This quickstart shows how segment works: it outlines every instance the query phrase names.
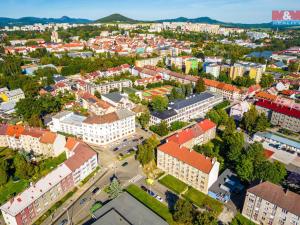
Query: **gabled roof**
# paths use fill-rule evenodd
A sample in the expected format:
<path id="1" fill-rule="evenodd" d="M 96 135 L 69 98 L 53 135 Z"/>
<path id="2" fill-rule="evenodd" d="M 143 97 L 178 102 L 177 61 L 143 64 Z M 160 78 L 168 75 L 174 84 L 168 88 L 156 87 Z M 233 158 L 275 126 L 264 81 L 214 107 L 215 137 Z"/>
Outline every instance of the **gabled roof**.
<path id="1" fill-rule="evenodd" d="M 79 140 L 77 140 L 77 139 L 73 137 L 69 137 L 66 142 L 65 147 L 66 148 L 71 151 L 75 147 L 78 142 L 79 144 Z"/>
<path id="2" fill-rule="evenodd" d="M 163 152 L 197 169 L 207 174 L 209 174 L 213 166 L 213 164 L 212 159 L 194 151 L 179 145 L 173 141 L 167 142 L 168 143 L 162 145 L 158 147 L 158 150 Z"/>
<path id="3" fill-rule="evenodd" d="M 97 154 L 97 153 L 90 148 L 87 144 L 81 142 L 76 145 L 75 149 L 73 149 L 74 154 L 63 163 L 70 169 L 70 170 L 74 172 L 75 170 L 79 168 L 86 162 L 91 158 Z"/>
<path id="4" fill-rule="evenodd" d="M 46 144 L 52 144 L 54 143 L 57 136 L 57 134 L 49 131 L 47 131 L 47 133 L 46 131 L 42 137 L 41 136 L 40 142 Z"/>
<path id="5" fill-rule="evenodd" d="M 262 183 L 261 183 L 247 190 L 249 192 L 271 203 L 276 205 L 281 208 L 288 211 L 289 212 L 298 216 L 300 216 L 300 195 L 290 191 L 286 191 L 280 186 L 267 181 Z"/>
<path id="6" fill-rule="evenodd" d="M 285 106 L 274 103 L 273 103 L 269 101 L 259 100 L 261 101 L 256 102 L 255 105 L 261 107 L 271 110 L 275 112 L 283 114 L 288 116 L 293 117 L 300 119 L 300 111 L 296 109 L 294 109 L 290 107 Z"/>

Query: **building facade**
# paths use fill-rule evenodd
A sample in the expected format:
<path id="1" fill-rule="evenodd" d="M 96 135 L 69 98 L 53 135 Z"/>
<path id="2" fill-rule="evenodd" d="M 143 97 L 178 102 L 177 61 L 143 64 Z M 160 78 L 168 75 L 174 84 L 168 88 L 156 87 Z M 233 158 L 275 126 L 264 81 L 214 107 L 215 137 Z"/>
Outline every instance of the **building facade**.
<path id="1" fill-rule="evenodd" d="M 212 159 L 185 147 L 181 145 L 179 145 L 173 141 L 168 141 L 167 139 L 167 143 L 162 145 L 157 148 L 157 167 L 162 170 L 171 175 L 182 181 L 196 189 L 206 194 L 208 193 L 208 190 L 218 178 L 219 166 L 219 162 L 217 162 L 215 158 Z"/>
<path id="2" fill-rule="evenodd" d="M 223 96 L 215 94 L 211 92 L 203 92 L 203 93 L 191 95 L 185 99 L 175 101 L 170 103 L 168 109 L 162 112 L 151 112 L 150 120 L 150 124 L 157 124 L 165 121 L 169 124 L 176 121 L 188 121 L 192 119 L 200 117 L 204 117 L 206 113 L 216 105 L 223 101 Z"/>
<path id="3" fill-rule="evenodd" d="M 300 195 L 293 192 L 288 191 L 277 185 L 273 184 L 269 182 L 263 182 L 247 190 L 247 192 L 243 208 L 242 214 L 247 218 L 258 224 L 269 225 L 273 224 L 276 225 L 296 225 L 300 224 Z"/>

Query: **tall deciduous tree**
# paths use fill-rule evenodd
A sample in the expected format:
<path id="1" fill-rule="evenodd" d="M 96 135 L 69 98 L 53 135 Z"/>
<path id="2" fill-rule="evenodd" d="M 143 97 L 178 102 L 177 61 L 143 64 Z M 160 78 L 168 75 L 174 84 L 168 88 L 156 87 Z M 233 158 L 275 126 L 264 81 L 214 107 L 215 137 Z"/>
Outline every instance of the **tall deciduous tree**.
<path id="1" fill-rule="evenodd" d="M 168 104 L 169 103 L 167 98 L 163 96 L 155 96 L 152 100 L 151 105 L 153 110 L 156 111 L 161 112 L 165 110 L 167 108 Z"/>
<path id="2" fill-rule="evenodd" d="M 197 82 L 195 86 L 195 91 L 194 89 L 195 93 L 200 93 L 205 91 L 206 89 L 205 84 L 203 78 L 200 77 Z"/>
<path id="3" fill-rule="evenodd" d="M 114 178 L 111 183 L 109 187 L 108 191 L 110 198 L 114 199 L 115 198 L 119 196 L 122 192 L 122 187 L 119 181 L 115 178 Z"/>
<path id="4" fill-rule="evenodd" d="M 174 212 L 173 217 L 175 221 L 181 224 L 190 225 L 192 225 L 194 214 L 194 212 L 192 204 L 186 200 L 180 199 L 178 199 L 176 203 L 174 208 Z"/>

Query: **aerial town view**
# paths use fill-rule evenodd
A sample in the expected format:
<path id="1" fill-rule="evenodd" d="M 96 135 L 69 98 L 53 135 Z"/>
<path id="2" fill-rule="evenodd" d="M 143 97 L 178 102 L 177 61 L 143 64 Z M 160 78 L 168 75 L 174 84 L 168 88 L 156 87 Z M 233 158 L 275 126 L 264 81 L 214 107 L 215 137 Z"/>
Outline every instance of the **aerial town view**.
<path id="1" fill-rule="evenodd" d="M 121 0 L 1 0 L 0 5 L 0 225 L 261 225 L 300 225 L 300 0 L 294 0 Z"/>

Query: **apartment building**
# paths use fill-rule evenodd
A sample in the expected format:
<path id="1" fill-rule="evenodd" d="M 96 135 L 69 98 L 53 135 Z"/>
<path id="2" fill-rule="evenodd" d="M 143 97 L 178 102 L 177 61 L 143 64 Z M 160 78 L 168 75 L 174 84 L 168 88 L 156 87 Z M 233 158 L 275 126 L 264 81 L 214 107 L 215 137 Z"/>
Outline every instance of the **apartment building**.
<path id="1" fill-rule="evenodd" d="M 21 99 L 25 98 L 24 92 L 19 88 L 18 89 L 12 90 L 8 91 L 10 90 L 5 91 L 0 94 L 0 98 L 5 102 L 13 102 L 11 101 L 17 102 Z"/>
<path id="2" fill-rule="evenodd" d="M 75 185 L 79 184 L 79 182 L 83 180 L 90 174 L 95 170 L 98 165 L 98 160 L 96 152 L 95 152 L 87 145 L 71 138 L 69 138 L 65 146 L 67 154 L 67 161 L 66 159 L 65 163 L 67 166 L 72 172 L 73 180 Z"/>
<path id="3" fill-rule="evenodd" d="M 162 112 L 152 111 L 150 117 L 150 124 L 157 124 L 165 120 L 169 125 L 173 122 L 178 121 L 188 121 L 192 119 L 200 117 L 204 117 L 206 113 L 216 105 L 222 102 L 224 98 L 220 95 L 216 94 L 207 91 L 199 94 L 194 94 L 190 96 L 185 99 L 177 100 L 173 102 L 169 103 L 168 109 Z"/>
<path id="4" fill-rule="evenodd" d="M 269 225 L 273 224 L 276 225 L 296 225 L 300 224 L 300 195 L 290 191 L 284 189 L 280 186 L 266 181 L 255 186 L 247 190 L 247 192 L 243 208 L 242 214 L 247 218 L 258 224 Z"/>
<path id="5" fill-rule="evenodd" d="M 31 224 L 40 216 L 52 205 L 68 192 L 74 187 L 74 183 L 72 177 L 72 172 L 64 163 L 24 191 L 15 197 L 14 197 L 0 207 L 2 214 L 6 224 L 13 225 L 24 225 Z"/>
<path id="6" fill-rule="evenodd" d="M 259 83 L 263 73 L 264 73 L 266 69 L 266 65 L 262 64 L 249 62 L 244 62 L 240 61 L 236 63 L 230 68 L 230 77 L 233 81 L 234 80 L 238 77 L 243 77 L 246 72 L 250 74 L 249 75 L 250 78 L 255 80 L 257 84 L 258 83 Z"/>
<path id="7" fill-rule="evenodd" d="M 208 63 L 210 64 L 205 64 L 204 67 L 204 71 L 207 73 L 212 75 L 216 78 L 218 78 L 220 74 L 221 66 L 216 63 Z"/>
<path id="8" fill-rule="evenodd" d="M 206 143 L 215 138 L 216 134 L 216 124 L 212 122 L 212 121 L 208 119 L 205 119 L 200 122 L 194 125 L 167 138 L 168 141 L 172 141 L 187 148 L 193 148 L 193 146 L 197 145 L 201 145 Z"/>
<path id="9" fill-rule="evenodd" d="M 206 194 L 208 193 L 208 190 L 217 179 L 219 170 L 219 162 L 217 162 L 215 158 L 212 159 L 183 146 L 178 144 L 173 141 L 168 141 L 167 139 L 167 143 L 162 145 L 157 148 L 157 167 L 160 169 L 182 181 L 196 189 Z"/>
<path id="10" fill-rule="evenodd" d="M 65 150 L 60 146 L 64 146 L 65 142 L 65 136 L 51 132 L 50 131 L 38 128 L 26 127 L 18 125 L 10 125 L 2 124 L 0 127 L 0 147 L 7 147 L 18 150 L 23 150 L 32 153 L 36 155 L 42 155 L 48 157 L 55 157 L 61 154 Z"/>
<path id="11" fill-rule="evenodd" d="M 84 116 L 78 115 L 73 112 L 69 111 L 63 111 L 58 113 L 52 117 L 52 120 L 48 125 L 51 131 L 56 132 L 62 132 L 77 136 L 82 136 L 83 131 L 82 130 L 82 122 L 87 118 Z"/>
<path id="12" fill-rule="evenodd" d="M 68 142 L 66 146 L 68 150 L 67 160 L 40 180 L 35 183 L 31 184 L 31 186 L 24 191 L 8 201 L 0 207 L 5 223 L 11 225 L 25 225 L 34 224 L 34 221 L 40 217 L 45 212 L 56 202 L 60 199 L 67 193 L 73 189 L 76 185 L 94 171 L 98 165 L 97 154 L 87 145 L 76 140 L 73 140 L 73 143 Z M 71 148 L 67 147 L 74 146 Z"/>
<path id="13" fill-rule="evenodd" d="M 101 94 L 106 94 L 110 92 L 112 91 L 110 90 L 116 90 L 121 92 L 123 88 L 128 87 L 132 87 L 132 81 L 128 80 L 119 80 L 121 81 L 116 81 L 104 83 L 98 85 L 93 83 L 88 83 L 85 88 L 86 91 L 92 94 L 94 94 L 96 90 L 97 91 Z"/>
<path id="14" fill-rule="evenodd" d="M 135 62 L 135 66 L 138 67 L 144 67 L 146 65 L 156 66 L 158 62 L 162 60 L 162 57 L 158 57 L 154 58 L 150 58 L 137 60 Z"/>
<path id="15" fill-rule="evenodd" d="M 283 128 L 288 129 L 295 132 L 299 132 L 300 130 L 300 110 L 290 107 L 271 102 L 271 101 L 264 100 L 260 100 L 255 103 L 255 104 L 258 111 L 263 112 L 266 114 L 266 115 L 270 120 L 273 125 L 279 126 Z"/>
<path id="16" fill-rule="evenodd" d="M 207 89 L 208 90 L 214 93 L 220 94 L 221 95 L 226 99 L 234 101 L 237 100 L 242 100 L 244 97 L 242 90 L 233 85 L 228 84 L 221 82 L 204 78 L 205 85 Z"/>
<path id="17" fill-rule="evenodd" d="M 121 139 L 128 136 L 135 134 L 135 114 L 127 109 L 119 109 L 114 112 L 101 116 L 91 116 L 85 119 L 82 124 L 82 129 L 83 131 L 82 136 L 84 141 L 92 144 L 99 145 L 106 145 Z"/>

